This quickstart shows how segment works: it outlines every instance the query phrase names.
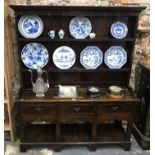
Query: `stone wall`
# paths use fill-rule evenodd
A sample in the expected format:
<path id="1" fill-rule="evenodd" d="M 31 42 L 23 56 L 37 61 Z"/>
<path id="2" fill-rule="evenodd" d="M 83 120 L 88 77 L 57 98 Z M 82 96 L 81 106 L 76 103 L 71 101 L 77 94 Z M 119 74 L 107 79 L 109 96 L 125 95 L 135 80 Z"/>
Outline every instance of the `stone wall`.
<path id="1" fill-rule="evenodd" d="M 149 5 L 149 0 L 8 0 L 11 2 L 9 2 L 10 4 L 21 5 L 93 5 L 91 6 L 98 5 L 136 5 L 134 4 L 141 5 Z"/>
<path id="2" fill-rule="evenodd" d="M 150 19 L 150 15 L 149 0 L 10 0 L 10 4 L 21 5 L 53 5 L 51 6 L 59 5 L 68 6 L 66 5 L 72 6 L 70 5 L 87 6 L 113 6 L 132 5 L 140 5 L 148 7 L 141 13 L 139 20 L 137 38 L 135 48 L 134 57 L 133 61 L 132 72 L 130 81 L 130 85 L 134 88 L 134 77 L 135 67 L 137 63 L 138 63 L 142 56 L 143 55 L 150 55 L 150 37 L 149 33 Z M 19 69 L 17 53 L 17 46 L 15 28 L 15 24 L 14 13 L 10 8 L 10 14 L 12 33 L 12 38 L 14 50 L 14 54 L 15 64 L 17 72 L 18 73 L 19 73 Z M 16 86 L 20 87 L 18 86 L 21 84 L 17 84 L 20 78 L 19 74 L 17 74 L 16 79 Z"/>

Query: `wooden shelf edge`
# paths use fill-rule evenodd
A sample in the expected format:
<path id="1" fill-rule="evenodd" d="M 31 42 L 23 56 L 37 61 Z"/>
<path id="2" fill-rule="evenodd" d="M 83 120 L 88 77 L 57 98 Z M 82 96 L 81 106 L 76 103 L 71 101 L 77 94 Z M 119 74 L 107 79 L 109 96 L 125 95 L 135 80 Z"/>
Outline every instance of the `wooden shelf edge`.
<path id="1" fill-rule="evenodd" d="M 105 68 L 95 69 L 88 69 L 82 68 L 78 67 L 80 68 L 74 68 L 73 66 L 73 68 L 66 70 L 61 69 L 57 68 L 52 68 L 46 69 L 45 67 L 45 71 L 46 70 L 49 72 L 67 72 L 65 73 L 70 72 L 126 72 L 130 71 L 130 69 L 126 67 L 127 68 L 115 69 L 106 68 L 104 69 Z M 28 69 L 24 69 L 26 68 L 22 69 L 22 72 L 29 72 Z"/>
<path id="2" fill-rule="evenodd" d="M 67 38 L 61 39 L 57 38 L 55 39 L 51 39 L 47 37 L 38 38 L 34 39 L 29 39 L 20 37 L 19 40 L 19 41 L 23 42 L 36 41 L 41 41 L 45 42 L 43 41 L 54 42 L 99 42 L 104 41 L 105 43 L 105 41 L 109 42 L 107 41 L 112 42 L 110 41 L 118 42 L 129 41 L 133 41 L 136 39 L 132 38 L 117 39 L 113 38 L 99 38 L 89 39 L 91 38 L 81 39 Z"/>

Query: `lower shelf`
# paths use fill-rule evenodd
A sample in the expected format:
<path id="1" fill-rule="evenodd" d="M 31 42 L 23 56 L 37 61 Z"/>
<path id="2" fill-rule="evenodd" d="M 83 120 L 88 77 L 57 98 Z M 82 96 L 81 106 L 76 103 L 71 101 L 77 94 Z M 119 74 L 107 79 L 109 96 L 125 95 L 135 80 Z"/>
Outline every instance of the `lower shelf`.
<path id="1" fill-rule="evenodd" d="M 96 140 L 100 142 L 110 142 L 108 143 L 112 142 L 125 141 L 125 132 L 123 128 L 120 124 L 114 123 L 116 124 L 99 124 L 97 130 L 97 138 Z"/>
<path id="2" fill-rule="evenodd" d="M 64 124 L 62 125 L 61 126 L 61 140 L 59 141 L 64 142 L 89 142 L 91 139 L 91 128 L 90 124 Z"/>
<path id="3" fill-rule="evenodd" d="M 23 138 L 22 136 L 21 142 L 36 143 L 51 143 L 56 141 L 55 130 L 55 125 L 52 124 L 36 125 L 37 124 L 33 125 L 28 124 L 27 126 L 26 124 L 25 133 L 23 133 Z"/>
<path id="4" fill-rule="evenodd" d="M 60 127 L 60 140 L 56 142 L 56 124 L 46 124 L 40 125 L 36 124 L 30 125 L 26 125 L 25 129 L 23 132 L 23 137 L 20 144 L 20 149 L 22 152 L 34 147 L 42 147 L 51 148 L 55 150 L 55 151 L 59 151 L 64 148 L 72 146 L 85 146 L 89 148 L 90 150 L 94 150 L 99 147 L 108 146 L 116 146 L 123 147 L 126 151 L 130 151 L 131 144 L 130 140 L 126 140 L 125 136 L 125 132 L 123 128 L 120 124 L 121 123 L 115 122 L 117 123 L 107 124 L 99 124 L 97 125 L 96 140 L 92 140 L 92 125 L 88 123 L 79 123 L 61 124 Z"/>
<path id="5" fill-rule="evenodd" d="M 55 143 L 56 141 L 56 125 L 54 124 L 46 124 L 40 125 L 36 124 L 30 125 L 30 124 L 25 126 L 25 133 L 23 133 L 23 137 L 20 142 L 24 142 L 29 143 L 27 142 L 34 143 Z M 60 127 L 60 141 L 57 143 L 69 142 L 92 142 L 92 125 L 88 123 L 83 123 L 81 124 L 61 124 Z M 120 124 L 114 123 L 112 124 L 98 124 L 97 127 L 96 139 L 95 142 L 101 142 L 110 143 L 121 142 L 126 141 L 125 136 L 125 132 L 123 128 Z"/>

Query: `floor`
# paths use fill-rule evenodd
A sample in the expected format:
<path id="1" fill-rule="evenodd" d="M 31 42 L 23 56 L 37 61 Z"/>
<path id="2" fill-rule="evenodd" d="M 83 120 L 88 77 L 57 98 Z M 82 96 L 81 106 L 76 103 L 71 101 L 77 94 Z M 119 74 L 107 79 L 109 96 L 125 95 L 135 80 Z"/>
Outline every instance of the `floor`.
<path id="1" fill-rule="evenodd" d="M 117 147 L 105 147 L 98 149 L 94 152 L 90 152 L 87 148 L 83 147 L 66 148 L 60 152 L 55 152 L 52 150 L 44 149 L 40 150 L 36 149 L 28 150 L 27 153 L 20 153 L 19 150 L 19 144 L 18 140 L 16 143 L 6 143 L 6 150 L 5 155 L 150 155 L 150 151 L 148 150 L 142 150 L 137 143 L 134 137 L 132 137 L 132 143 L 131 150 L 129 151 L 125 151 L 121 148 Z"/>

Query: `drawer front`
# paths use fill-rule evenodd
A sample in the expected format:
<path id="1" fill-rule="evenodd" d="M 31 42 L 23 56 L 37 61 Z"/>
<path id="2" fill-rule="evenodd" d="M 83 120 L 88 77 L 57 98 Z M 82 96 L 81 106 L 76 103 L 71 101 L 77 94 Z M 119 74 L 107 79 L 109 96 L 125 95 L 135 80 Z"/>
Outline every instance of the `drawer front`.
<path id="1" fill-rule="evenodd" d="M 60 109 L 60 115 L 77 115 L 81 114 L 79 115 L 84 114 L 89 114 L 87 115 L 91 114 L 94 114 L 94 106 L 90 104 L 91 105 L 83 104 L 73 104 L 75 105 L 71 104 L 66 104 L 68 105 L 64 104 L 66 105 L 61 105 L 59 111 Z"/>
<path id="2" fill-rule="evenodd" d="M 124 105 L 120 104 L 107 104 L 105 105 L 98 105 L 98 115 L 97 117 L 98 121 L 114 120 L 121 120 L 119 121 L 124 120 L 129 121 L 132 117 L 133 114 L 135 110 L 134 110 L 136 106 L 136 104 L 134 107 L 134 104 L 128 104 Z"/>
<path id="3" fill-rule="evenodd" d="M 30 105 L 22 105 L 21 108 L 22 117 L 23 121 L 29 121 L 27 122 L 38 121 L 52 121 L 54 119 L 56 112 L 56 106 L 54 105 L 44 105 L 38 104 L 32 105 L 28 104 Z"/>
<path id="4" fill-rule="evenodd" d="M 99 105 L 98 108 L 98 114 L 111 113 L 117 113 L 128 112 L 132 112 L 133 111 L 135 107 L 132 105 L 128 105 L 114 104 L 108 104 L 106 105 Z"/>
<path id="5" fill-rule="evenodd" d="M 122 121 L 123 120 L 130 121 L 132 117 L 132 114 L 130 113 L 109 113 L 111 114 L 105 113 L 107 114 L 98 115 L 97 119 L 99 122 L 102 121 L 104 121 L 117 120 Z"/>

